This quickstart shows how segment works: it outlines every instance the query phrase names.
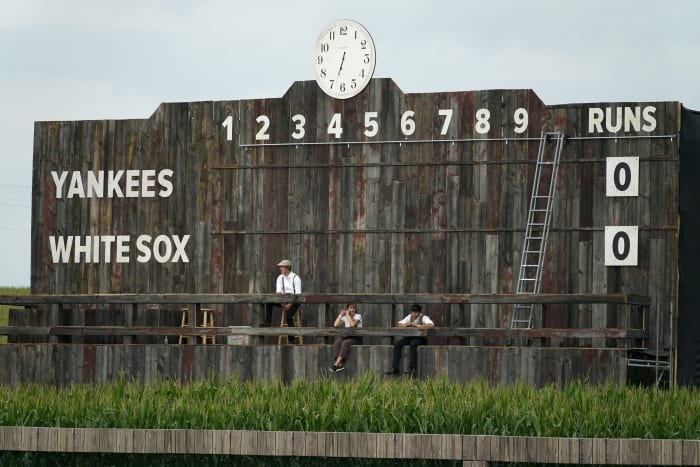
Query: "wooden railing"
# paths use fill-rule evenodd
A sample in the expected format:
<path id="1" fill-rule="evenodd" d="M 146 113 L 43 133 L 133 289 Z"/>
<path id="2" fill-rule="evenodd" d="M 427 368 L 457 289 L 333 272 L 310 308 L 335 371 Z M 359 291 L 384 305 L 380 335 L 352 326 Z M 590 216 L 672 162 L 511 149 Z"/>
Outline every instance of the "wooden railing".
<path id="1" fill-rule="evenodd" d="M 700 465 L 700 440 L 669 439 L 581 438 L 438 434 L 273 431 L 170 429 L 92 428 L 10 427 L 0 427 L 0 451 L 135 454 L 198 454 L 205 455 L 329 457 L 379 459 L 425 459 L 462 461 L 466 467 L 486 467 L 492 462 L 550 464 L 601 465 Z"/>
<path id="2" fill-rule="evenodd" d="M 598 338 L 642 341 L 645 336 L 643 326 L 635 327 L 630 325 L 630 316 L 636 312 L 643 316 L 636 321 L 644 323 L 644 314 L 650 304 L 650 298 L 636 295 L 618 294 L 426 294 L 309 294 L 293 296 L 282 296 L 271 294 L 70 294 L 66 295 L 0 295 L 0 304 L 18 307 L 50 307 L 56 315 L 66 306 L 125 306 L 128 310 L 125 326 L 0 326 L 0 335 L 15 336 L 25 335 L 56 336 L 125 336 L 125 343 L 132 336 L 184 335 L 189 336 L 228 336 L 233 332 L 237 335 L 260 336 L 296 335 L 312 337 L 331 337 L 340 333 L 364 336 L 389 336 L 418 335 L 448 337 L 490 337 L 502 339 L 527 338 Z M 134 317 L 141 305 L 166 305 L 189 306 L 198 312 L 203 305 L 246 304 L 261 306 L 270 303 L 285 303 L 290 301 L 321 305 L 325 311 L 332 305 L 351 303 L 364 304 L 388 304 L 391 308 L 392 322 L 396 322 L 396 307 L 412 303 L 455 305 L 503 305 L 526 304 L 544 305 L 555 304 L 573 305 L 588 304 L 604 304 L 622 306 L 627 311 L 621 328 L 539 328 L 529 329 L 450 327 L 439 327 L 432 329 L 365 328 L 351 331 L 322 327 L 282 328 L 237 327 L 234 331 L 229 327 L 195 327 L 196 319 L 189 319 L 189 327 L 171 327 L 133 326 Z"/>

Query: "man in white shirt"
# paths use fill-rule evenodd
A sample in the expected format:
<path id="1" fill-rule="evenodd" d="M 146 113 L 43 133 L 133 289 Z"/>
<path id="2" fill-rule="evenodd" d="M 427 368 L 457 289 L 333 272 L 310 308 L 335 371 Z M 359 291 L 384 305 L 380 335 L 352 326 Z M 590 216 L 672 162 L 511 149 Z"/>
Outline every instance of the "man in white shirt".
<path id="1" fill-rule="evenodd" d="M 276 283 L 276 294 L 281 295 L 290 294 L 297 295 L 302 293 L 301 279 L 296 273 L 292 272 L 292 265 L 289 260 L 285 259 L 276 264 L 280 270 L 280 274 L 277 278 Z M 301 303 L 286 303 L 281 305 L 283 313 L 285 313 L 285 319 L 287 326 L 292 327 L 294 326 L 293 318 Z M 273 304 L 267 304 L 266 309 L 265 321 L 262 324 L 262 326 L 270 326 L 272 318 Z M 289 342 L 292 343 L 295 341 L 294 337 L 290 335 Z M 276 304 L 273 306 L 281 306 Z"/>
<path id="2" fill-rule="evenodd" d="M 385 373 L 391 376 L 398 376 L 400 373 L 399 369 L 402 350 L 404 346 L 409 345 L 409 351 L 408 368 L 406 374 L 412 377 L 415 376 L 417 364 L 417 347 L 427 343 L 427 338 L 422 336 L 406 336 L 395 342 L 393 349 L 392 369 Z M 410 327 L 423 328 L 434 328 L 434 323 L 427 315 L 423 314 L 421 306 L 417 304 L 412 304 L 409 309 L 411 313 L 397 323 L 398 328 Z"/>

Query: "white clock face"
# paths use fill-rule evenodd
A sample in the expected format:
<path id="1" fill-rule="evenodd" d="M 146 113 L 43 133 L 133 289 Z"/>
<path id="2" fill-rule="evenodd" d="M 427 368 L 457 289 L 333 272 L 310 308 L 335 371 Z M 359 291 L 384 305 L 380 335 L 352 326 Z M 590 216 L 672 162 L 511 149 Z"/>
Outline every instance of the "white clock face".
<path id="1" fill-rule="evenodd" d="M 316 80 L 323 91 L 332 97 L 340 99 L 347 99 L 355 96 L 365 88 L 373 75 L 376 62 L 376 56 L 374 43 L 368 31 L 360 24 L 351 20 L 337 20 L 328 26 L 319 36 L 316 42 L 313 59 Z"/>

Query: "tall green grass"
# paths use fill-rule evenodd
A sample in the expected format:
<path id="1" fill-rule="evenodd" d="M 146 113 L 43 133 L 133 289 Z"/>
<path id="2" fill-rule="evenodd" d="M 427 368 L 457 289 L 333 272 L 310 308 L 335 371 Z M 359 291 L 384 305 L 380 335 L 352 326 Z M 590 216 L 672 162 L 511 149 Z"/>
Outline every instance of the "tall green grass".
<path id="1" fill-rule="evenodd" d="M 700 392 L 691 388 L 662 391 L 637 387 L 591 387 L 580 383 L 537 389 L 525 384 L 491 386 L 484 382 L 458 384 L 443 380 L 387 380 L 369 374 L 343 382 L 328 378 L 312 382 L 297 380 L 292 383 L 209 379 L 185 385 L 169 381 L 145 384 L 123 380 L 102 386 L 76 385 L 60 388 L 29 385 L 13 388 L 0 386 L 0 425 L 25 426 L 210 429 L 277 430 L 297 431 L 437 433 L 536 436 L 697 439 L 700 435 Z"/>
<path id="2" fill-rule="evenodd" d="M 0 287 L 0 295 L 27 295 L 30 293 L 30 289 L 25 287 Z M 7 326 L 9 321 L 9 306 L 7 305 L 0 304 L 0 326 Z M 7 343 L 7 336 L 0 336 L 0 344 Z"/>

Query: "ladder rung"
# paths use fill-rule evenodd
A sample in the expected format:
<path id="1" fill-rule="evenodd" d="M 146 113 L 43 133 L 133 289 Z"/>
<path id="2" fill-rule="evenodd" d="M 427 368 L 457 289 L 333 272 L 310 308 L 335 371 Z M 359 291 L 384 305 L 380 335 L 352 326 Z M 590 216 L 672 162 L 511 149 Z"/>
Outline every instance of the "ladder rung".
<path id="1" fill-rule="evenodd" d="M 520 276 L 534 275 L 539 277 L 542 266 L 540 262 L 544 253 L 544 244 L 546 240 L 551 222 L 552 203 L 556 189 L 555 183 L 562 147 L 563 135 L 559 132 L 541 132 L 540 142 L 528 214 L 520 268 Z M 533 305 L 529 305 L 515 305 L 511 328 L 532 328 Z M 518 277 L 517 293 L 539 293 L 541 283 L 539 278 Z M 538 264 L 528 263 L 527 255 L 539 255 L 528 260 L 538 259 Z M 555 141 L 552 152 L 545 147 L 548 141 Z M 544 222 L 534 222 L 535 218 L 542 220 L 544 216 Z M 533 246 L 540 249 L 532 251 Z M 522 319 L 525 315 L 529 319 Z M 541 194 L 542 190 L 546 194 Z M 528 288 L 533 290 L 523 290 Z"/>

